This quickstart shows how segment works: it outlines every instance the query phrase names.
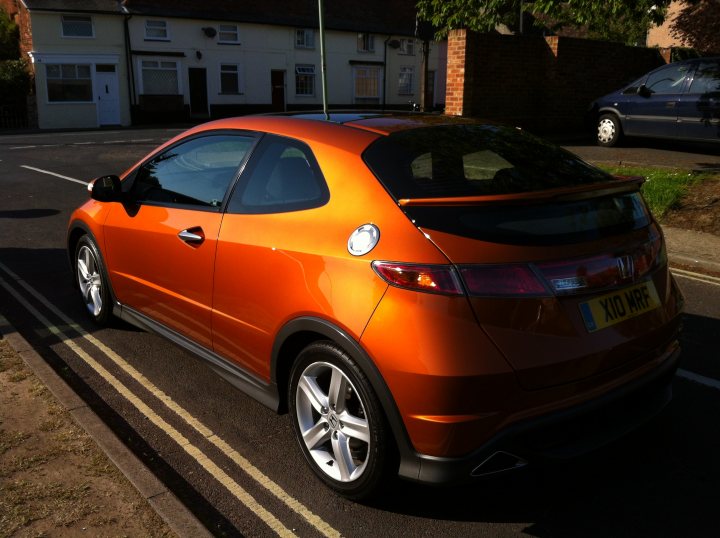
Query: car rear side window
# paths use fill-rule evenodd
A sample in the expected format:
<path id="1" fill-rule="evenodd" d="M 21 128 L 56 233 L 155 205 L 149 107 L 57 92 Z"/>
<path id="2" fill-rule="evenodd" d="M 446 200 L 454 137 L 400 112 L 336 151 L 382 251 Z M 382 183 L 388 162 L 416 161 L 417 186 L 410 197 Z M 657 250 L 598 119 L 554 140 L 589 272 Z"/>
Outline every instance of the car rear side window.
<path id="1" fill-rule="evenodd" d="M 253 214 L 268 213 L 277 213 L 310 209 L 324 205 L 329 199 L 329 192 L 321 171 L 311 150 L 307 145 L 297 140 L 273 135 L 266 135 L 244 171 L 240 180 L 232 195 L 228 205 L 228 212 Z"/>
<path id="2" fill-rule="evenodd" d="M 130 190 L 130 195 L 135 202 L 188 206 L 218 210 L 222 204 L 228 189 L 242 163 L 257 139 L 251 136 L 217 134 L 194 138 L 181 143 L 166 150 L 153 158 L 139 169 Z"/>
<path id="3" fill-rule="evenodd" d="M 453 125 L 432 127 L 403 131 L 378 139 L 363 154 L 364 161 L 396 199 L 415 198 L 494 195 L 529 192 L 607 181 L 611 180 L 611 176 L 591 166 L 567 151 L 518 130 L 504 127 L 483 125 Z"/>

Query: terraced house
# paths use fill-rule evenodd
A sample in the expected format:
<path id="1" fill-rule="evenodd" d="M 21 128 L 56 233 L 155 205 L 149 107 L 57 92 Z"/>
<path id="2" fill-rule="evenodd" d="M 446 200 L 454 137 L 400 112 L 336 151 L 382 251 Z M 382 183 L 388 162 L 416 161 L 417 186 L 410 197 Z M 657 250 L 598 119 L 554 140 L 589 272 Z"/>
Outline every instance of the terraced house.
<path id="1" fill-rule="evenodd" d="M 45 128 L 78 128 L 160 121 L 212 118 L 246 113 L 320 108 L 322 102 L 317 2 L 313 0 L 266 0 L 262 2 L 241 0 L 0 0 L 3 6 L 21 28 L 21 47 L 33 70 L 38 127 Z M 331 108 L 404 108 L 420 99 L 421 42 L 415 37 L 415 9 L 413 0 L 387 2 L 368 0 L 361 5 L 347 0 L 326 2 L 326 44 L 329 87 L 328 98 Z M 444 103 L 446 50 L 444 43 L 431 43 L 428 57 L 430 102 L 436 107 Z"/>

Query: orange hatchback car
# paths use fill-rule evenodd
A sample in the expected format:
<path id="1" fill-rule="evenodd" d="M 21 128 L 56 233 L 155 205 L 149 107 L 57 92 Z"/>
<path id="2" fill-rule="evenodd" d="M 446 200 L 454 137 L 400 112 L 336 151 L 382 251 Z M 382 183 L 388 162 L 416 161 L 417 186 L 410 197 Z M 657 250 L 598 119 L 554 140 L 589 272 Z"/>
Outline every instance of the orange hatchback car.
<path id="1" fill-rule="evenodd" d="M 442 116 L 361 114 L 332 115 L 250 116 L 207 123 L 187 131 L 157 149 L 121 176 L 102 176 L 90 184 L 91 199 L 73 213 L 69 223 L 68 249 L 77 287 L 91 317 L 103 324 L 112 314 L 165 337 L 207 361 L 223 377 L 275 411 L 289 411 L 299 446 L 314 473 L 332 489 L 353 500 L 368 497 L 391 474 L 427 483 L 454 483 L 520 467 L 534 459 L 573 455 L 608 442 L 651 417 L 671 399 L 670 381 L 677 365 L 682 296 L 669 272 L 662 233 L 639 193 L 642 179 L 612 177 L 561 149 L 515 129 Z"/>

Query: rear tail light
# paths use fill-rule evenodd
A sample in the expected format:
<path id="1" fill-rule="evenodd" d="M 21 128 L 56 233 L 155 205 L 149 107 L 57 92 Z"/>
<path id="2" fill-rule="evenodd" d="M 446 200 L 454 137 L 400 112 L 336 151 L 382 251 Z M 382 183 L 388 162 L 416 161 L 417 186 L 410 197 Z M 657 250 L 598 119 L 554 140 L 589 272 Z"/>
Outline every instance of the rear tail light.
<path id="1" fill-rule="evenodd" d="M 426 292 L 450 295 L 463 295 L 464 293 L 461 283 L 453 266 L 447 265 L 422 265 L 377 261 L 373 261 L 372 267 L 380 277 L 390 284 L 402 288 Z"/>
<path id="2" fill-rule="evenodd" d="M 551 295 L 529 265 L 514 265 L 486 265 L 464 266 L 460 268 L 461 275 L 470 295 L 483 296 L 490 296 L 523 295 L 528 296 Z"/>
<path id="3" fill-rule="evenodd" d="M 378 275 L 391 285 L 405 289 L 449 295 L 463 295 L 466 289 L 469 296 L 545 296 L 570 294 L 624 285 L 640 280 L 653 270 L 667 263 L 666 251 L 661 236 L 657 232 L 651 240 L 633 250 L 618 254 L 607 254 L 564 261 L 528 264 L 468 265 L 457 266 L 447 265 L 426 265 L 379 261 L 374 261 L 371 265 Z"/>
<path id="4" fill-rule="evenodd" d="M 538 269 L 556 294 L 564 294 L 610 287 L 631 283 L 642 278 L 655 268 L 664 265 L 667 260 L 663 243 L 660 235 L 656 234 L 650 241 L 629 252 L 611 255 L 610 254 L 559 262 L 548 262 L 536 264 Z"/>

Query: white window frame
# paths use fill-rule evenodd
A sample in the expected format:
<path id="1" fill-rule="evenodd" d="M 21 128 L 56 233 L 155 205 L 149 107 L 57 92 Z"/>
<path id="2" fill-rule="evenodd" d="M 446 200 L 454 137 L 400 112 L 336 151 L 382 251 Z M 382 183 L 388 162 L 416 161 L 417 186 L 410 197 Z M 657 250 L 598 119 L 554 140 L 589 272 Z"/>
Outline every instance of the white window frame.
<path id="1" fill-rule="evenodd" d="M 162 66 L 162 63 L 174 63 L 177 79 L 177 94 L 166 94 L 169 95 L 183 95 L 183 88 L 181 75 L 182 71 L 181 61 L 160 57 L 140 57 L 137 62 L 137 72 L 140 76 L 138 78 L 139 94 L 146 95 L 167 95 L 165 94 L 146 94 L 145 83 L 143 72 L 143 62 L 157 62 L 157 69 L 164 70 L 172 70 L 171 68 Z"/>
<path id="2" fill-rule="evenodd" d="M 95 38 L 94 25 L 92 17 L 88 15 L 61 15 L 61 34 L 63 38 L 82 39 L 91 39 Z M 67 34 L 65 31 L 65 25 L 66 19 L 69 23 L 71 19 L 75 19 L 75 22 L 88 22 L 90 26 L 91 35 L 79 35 Z"/>
<path id="3" fill-rule="evenodd" d="M 300 28 L 295 30 L 295 49 L 315 49 L 315 33 L 313 29 L 305 28 Z"/>
<path id="4" fill-rule="evenodd" d="M 399 54 L 411 56 L 415 56 L 415 40 L 411 38 L 402 38 L 400 42 Z"/>
<path id="5" fill-rule="evenodd" d="M 95 87 L 93 75 L 93 64 L 90 62 L 70 62 L 54 63 L 45 63 L 45 68 L 47 99 L 47 103 L 55 105 L 82 103 L 86 104 L 95 102 L 94 95 L 94 89 Z M 49 80 L 86 80 L 90 82 L 90 97 L 86 100 L 51 100 L 50 95 Z M 74 66 L 75 78 L 66 78 L 62 76 L 63 66 Z M 50 75 L 50 67 L 60 67 L 60 77 L 54 77 Z M 86 67 L 88 72 L 88 77 L 80 77 L 78 74 L 78 67 Z"/>
<path id="6" fill-rule="evenodd" d="M 357 51 L 364 53 L 374 53 L 375 51 L 374 34 L 368 33 L 362 32 L 364 33 L 358 33 L 357 38 Z"/>
<path id="7" fill-rule="evenodd" d="M 240 44 L 239 35 L 239 29 L 238 25 L 234 24 L 218 24 L 218 43 L 223 44 Z M 223 34 L 233 34 L 234 38 L 229 39 L 223 38 Z"/>
<path id="8" fill-rule="evenodd" d="M 241 65 L 236 63 L 221 63 L 219 66 L 219 81 L 220 95 L 242 95 L 244 92 Z M 223 91 L 222 82 L 222 75 L 225 73 L 234 73 L 237 78 L 237 92 L 229 92 Z M 236 70 L 225 69 L 228 67 L 234 67 Z"/>
<path id="9" fill-rule="evenodd" d="M 170 35 L 168 22 L 166 20 L 154 19 L 145 19 L 144 30 L 145 28 L 144 39 L 147 41 L 170 41 Z M 151 28 L 154 30 L 159 30 L 164 29 L 164 37 L 153 36 L 149 36 L 148 32 Z"/>
<path id="10" fill-rule="evenodd" d="M 411 96 L 415 94 L 414 89 L 415 70 L 414 66 L 400 66 L 398 74 L 398 95 Z"/>
<path id="11" fill-rule="evenodd" d="M 313 64 L 295 64 L 295 95 L 299 97 L 314 97 L 316 94 L 316 66 Z M 299 93 L 298 76 L 312 76 L 312 93 Z"/>

